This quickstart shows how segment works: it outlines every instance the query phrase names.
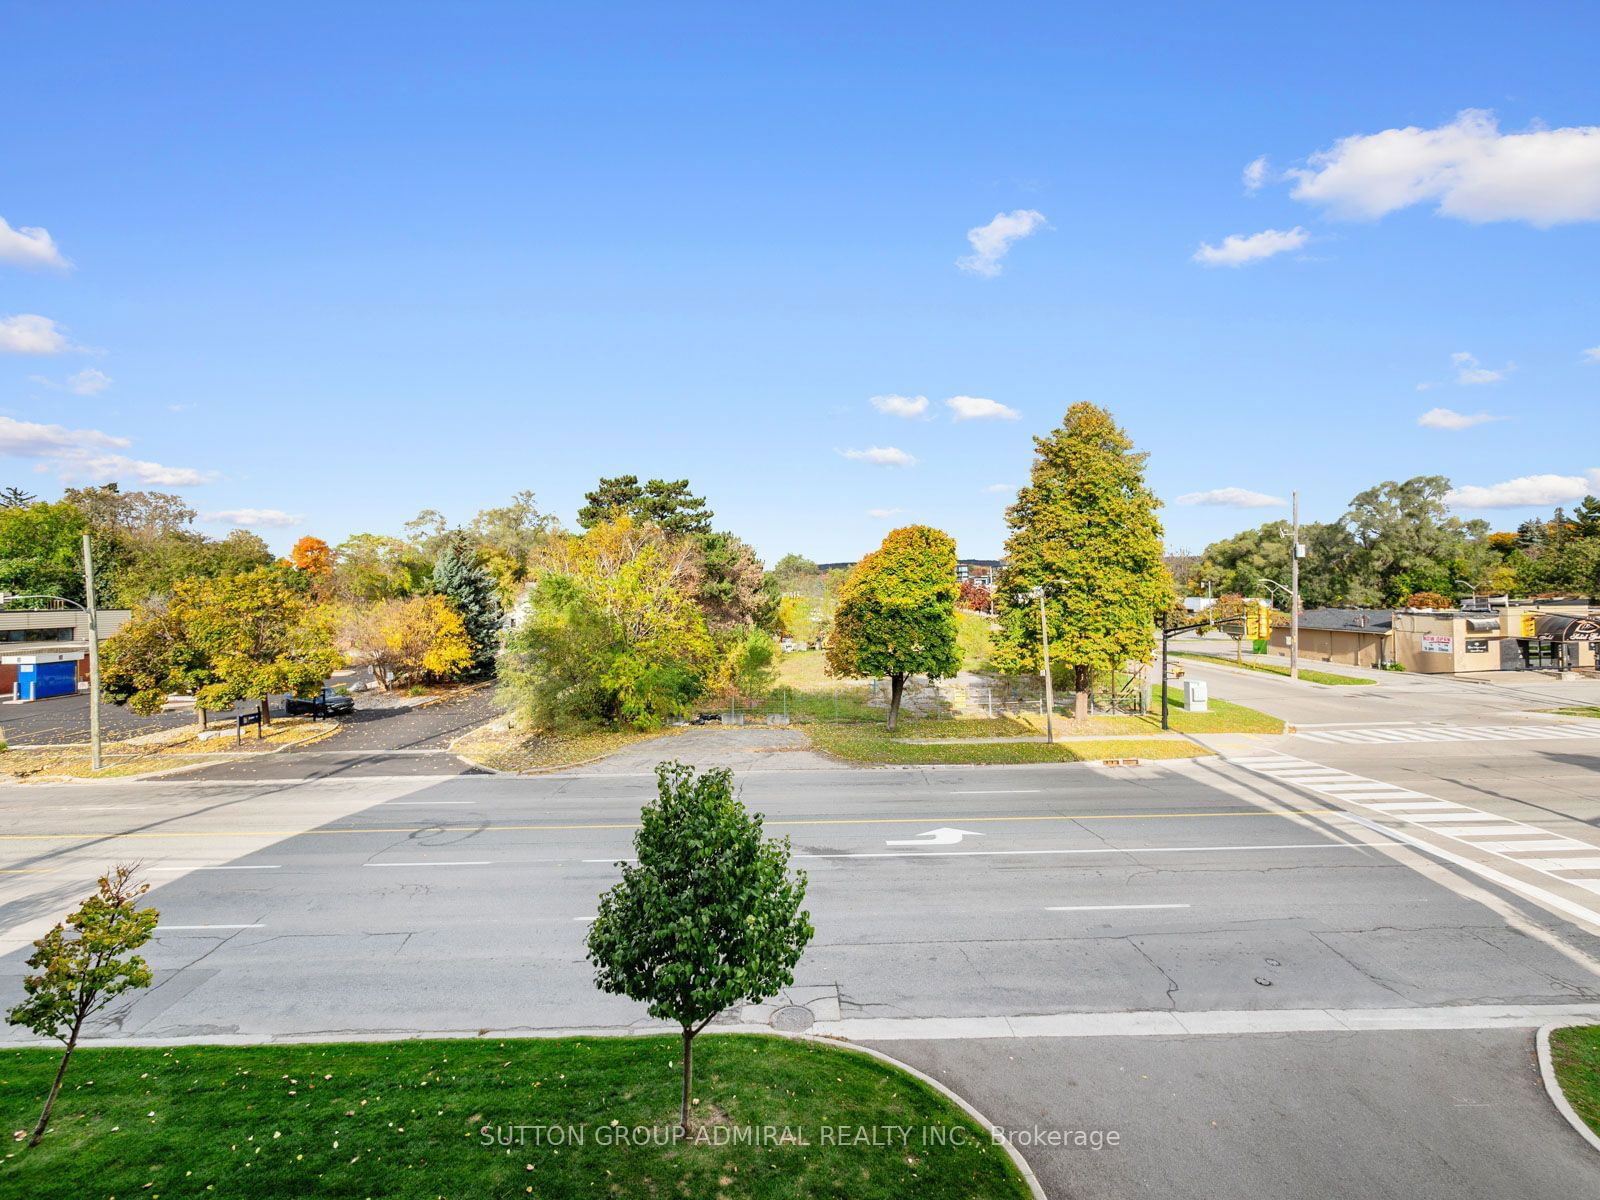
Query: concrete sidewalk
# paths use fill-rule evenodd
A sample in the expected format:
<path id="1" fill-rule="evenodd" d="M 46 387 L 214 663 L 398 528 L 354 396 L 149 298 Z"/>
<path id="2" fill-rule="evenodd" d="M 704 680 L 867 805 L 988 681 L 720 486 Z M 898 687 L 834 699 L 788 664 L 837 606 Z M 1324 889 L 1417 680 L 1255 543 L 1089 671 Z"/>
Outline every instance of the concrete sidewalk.
<path id="1" fill-rule="evenodd" d="M 1555 1110 L 1541 1085 L 1531 1029 L 1215 1036 L 876 1042 L 872 1044 L 956 1090 L 1011 1135 L 1051 1196 L 1079 1200 L 1157 1195 L 1167 1200 L 1503 1200 L 1600 1194 L 1600 1158 Z M 1035 1131 L 1068 1131 L 1065 1145 L 1044 1145 Z"/>

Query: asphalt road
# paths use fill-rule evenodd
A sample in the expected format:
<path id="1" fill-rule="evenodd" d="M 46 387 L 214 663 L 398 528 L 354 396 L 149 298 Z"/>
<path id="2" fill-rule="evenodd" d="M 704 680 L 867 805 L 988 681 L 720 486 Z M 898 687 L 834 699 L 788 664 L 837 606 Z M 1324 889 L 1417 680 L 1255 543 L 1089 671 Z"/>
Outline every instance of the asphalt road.
<path id="1" fill-rule="evenodd" d="M 769 831 L 789 837 L 810 881 L 809 906 L 819 932 L 797 975 L 817 1021 L 992 1018 L 1044 1013 L 1350 1009 L 1600 1001 L 1592 970 L 1534 934 L 1541 929 L 1593 953 L 1590 934 L 1512 896 L 1524 929 L 1411 865 L 1418 855 L 1365 828 L 1325 816 L 1326 806 L 1228 766 L 1178 766 L 749 772 L 742 781 L 746 802 L 766 813 Z M 0 963 L 0 989 L 20 977 L 19 938 L 114 858 L 138 857 L 159 879 L 163 929 L 150 958 L 164 984 L 115 1014 L 119 1034 L 163 1038 L 205 1029 L 266 1038 L 328 1032 L 527 1030 L 638 1023 L 637 1006 L 595 993 L 582 960 L 583 923 L 625 856 L 647 776 L 470 776 L 57 788 L 49 804 L 9 809 L 0 843 L 7 871 L 0 920 L 14 953 Z M 950 845 L 922 845 L 938 828 L 967 831 Z"/>
<path id="2" fill-rule="evenodd" d="M 1424 719 L 1363 720 L 1369 688 L 1323 689 L 1207 668 L 1221 677 L 1213 692 L 1265 707 L 1320 707 L 1323 717 L 1294 737 L 1214 739 L 1228 759 L 1150 765 L 854 769 L 821 763 L 784 730 L 688 730 L 586 771 L 526 778 L 466 774 L 441 747 L 470 713 L 424 710 L 368 728 L 368 745 L 262 760 L 263 774 L 0 789 L 0 997 L 17 994 L 27 945 L 113 860 L 140 859 L 163 922 L 147 954 L 159 982 L 94 1026 L 93 1039 L 258 1039 L 636 1029 L 650 1024 L 638 1005 L 594 990 L 582 940 L 597 894 L 614 880 L 658 757 L 735 766 L 746 801 L 792 842 L 818 933 L 786 995 L 727 1013 L 728 1026 L 802 1028 L 880 1045 L 950 1082 L 1005 1128 L 1116 1128 L 1125 1135 L 1115 1153 L 1034 1146 L 1026 1153 L 1056 1196 L 1522 1196 L 1581 1195 L 1600 1186 L 1592 1154 L 1543 1103 L 1530 1070 L 1533 1027 L 1558 1015 L 1600 1018 L 1600 724 L 1513 715 L 1535 705 L 1481 708 L 1428 687 Z M 1323 741 L 1325 735 L 1379 733 L 1382 741 Z"/>
<path id="3" fill-rule="evenodd" d="M 1394 1031 L 1200 1037 L 1093 1038 L 875 1043 L 881 1049 L 946 1082 L 951 1082 L 1016 1140 L 1049 1194 L 1074 1200 L 1119 1200 L 1142 1195 L 1188 1200 L 1320 1197 L 1330 1200 L 1539 1200 L 1594 1195 L 1600 1188 L 1599 1156 L 1555 1113 L 1539 1081 L 1528 1030 Z"/>

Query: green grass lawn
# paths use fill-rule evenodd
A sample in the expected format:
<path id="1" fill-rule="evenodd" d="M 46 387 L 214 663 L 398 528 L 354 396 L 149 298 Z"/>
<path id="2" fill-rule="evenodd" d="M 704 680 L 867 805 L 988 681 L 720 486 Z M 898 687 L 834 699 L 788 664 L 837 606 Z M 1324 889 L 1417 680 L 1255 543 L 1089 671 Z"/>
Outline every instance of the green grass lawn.
<path id="1" fill-rule="evenodd" d="M 1558 1081 L 1568 1101 L 1579 1115 L 1596 1133 L 1600 1135 L 1600 1026 L 1591 1025 L 1554 1030 L 1550 1036 L 1551 1058 Z"/>
<path id="2" fill-rule="evenodd" d="M 1600 719 L 1600 706 L 1577 706 L 1560 708 L 1548 711 L 1558 715 L 1565 715 Z"/>
<path id="3" fill-rule="evenodd" d="M 1287 677 L 1290 673 L 1287 666 L 1254 662 L 1248 660 L 1240 661 L 1222 655 L 1172 651 L 1170 657 L 1212 662 L 1223 665 Z M 1377 682 L 1372 679 L 1332 673 L 1301 667 L 1299 673 L 1300 680 L 1321 684 L 1338 686 L 1351 685 L 1369 685 Z"/>
<path id="4" fill-rule="evenodd" d="M 415 1198 L 717 1197 L 972 1200 L 1029 1196 L 1004 1150 L 939 1094 L 909 1076 L 861 1054 L 812 1043 L 745 1035 L 704 1036 L 696 1041 L 696 1114 L 704 1144 L 669 1142 L 664 1132 L 677 1125 L 680 1044 L 677 1038 L 474 1040 L 80 1050 L 74 1058 L 49 1133 L 36 1150 L 14 1142 L 0 1163 L 0 1193 L 32 1200 L 87 1200 L 92 1197 Z M 17 1049 L 0 1052 L 0 1103 L 8 1130 L 31 1128 L 59 1058 L 52 1050 Z M 909 1144 L 858 1144 L 857 1128 L 910 1127 Z M 715 1144 L 742 1129 L 775 1143 L 786 1126 L 793 1140 L 776 1144 Z M 827 1140 L 822 1127 L 845 1128 L 849 1137 Z M 534 1129 L 553 1126 L 563 1131 L 549 1138 Z"/>
<path id="5" fill-rule="evenodd" d="M 1047 744 L 1040 742 L 939 742 L 931 744 L 912 743 L 889 736 L 882 725 L 850 724 L 832 724 L 807 727 L 814 748 L 846 761 L 858 763 L 915 765 L 934 764 L 1013 764 L 1096 761 L 1108 758 L 1168 758 L 1204 756 L 1210 752 L 1188 741 L 1141 738 L 1094 740 Z"/>

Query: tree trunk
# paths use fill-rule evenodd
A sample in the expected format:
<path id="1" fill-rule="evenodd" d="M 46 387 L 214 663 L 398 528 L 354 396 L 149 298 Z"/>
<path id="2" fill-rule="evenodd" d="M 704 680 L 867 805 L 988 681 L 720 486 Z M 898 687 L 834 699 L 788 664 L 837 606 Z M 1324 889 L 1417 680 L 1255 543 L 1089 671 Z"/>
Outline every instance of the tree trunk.
<path id="1" fill-rule="evenodd" d="M 41 1116 L 29 1142 L 30 1147 L 38 1146 L 43 1137 L 66 1072 L 71 1055 L 74 1049 L 81 1025 L 80 1021 L 75 1024 L 68 1041 L 58 1070 L 44 1106 Z"/>
<path id="2" fill-rule="evenodd" d="M 259 702 L 259 710 L 261 718 L 261 724 L 263 728 L 270 725 L 270 697 L 263 696 Z"/>
<path id="3" fill-rule="evenodd" d="M 692 1042 L 694 1034 L 690 1027 L 684 1026 L 682 1031 L 684 1056 L 683 1063 L 680 1127 L 682 1134 L 687 1137 L 689 1130 L 688 1124 L 692 1078 Z"/>
<path id="4" fill-rule="evenodd" d="M 195 709 L 198 727 L 202 732 L 207 728 L 207 711 L 196 702 Z"/>
<path id="5" fill-rule="evenodd" d="M 906 677 L 904 672 L 890 675 L 891 687 L 891 693 L 887 724 L 887 729 L 892 732 L 896 727 Z"/>
<path id="6" fill-rule="evenodd" d="M 1087 721 L 1089 714 L 1089 692 L 1091 681 L 1091 673 L 1088 667 L 1079 666 L 1074 669 L 1074 684 L 1075 688 L 1074 703 L 1074 719 L 1078 721 Z"/>

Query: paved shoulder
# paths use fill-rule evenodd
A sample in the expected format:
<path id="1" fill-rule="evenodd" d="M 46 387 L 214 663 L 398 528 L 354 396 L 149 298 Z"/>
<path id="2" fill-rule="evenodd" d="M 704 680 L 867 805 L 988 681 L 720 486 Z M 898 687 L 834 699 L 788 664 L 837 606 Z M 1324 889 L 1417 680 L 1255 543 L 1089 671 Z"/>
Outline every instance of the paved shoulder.
<path id="1" fill-rule="evenodd" d="M 1539 1080 L 1531 1029 L 1228 1036 L 895 1042 L 873 1044 L 959 1091 L 1013 1136 L 1051 1196 L 1087 1198 L 1151 1195 L 1171 1200 L 1293 1196 L 1300 1200 L 1370 1200 L 1374 1198 L 1469 1200 L 1600 1194 L 1600 1159 L 1552 1108 Z"/>

